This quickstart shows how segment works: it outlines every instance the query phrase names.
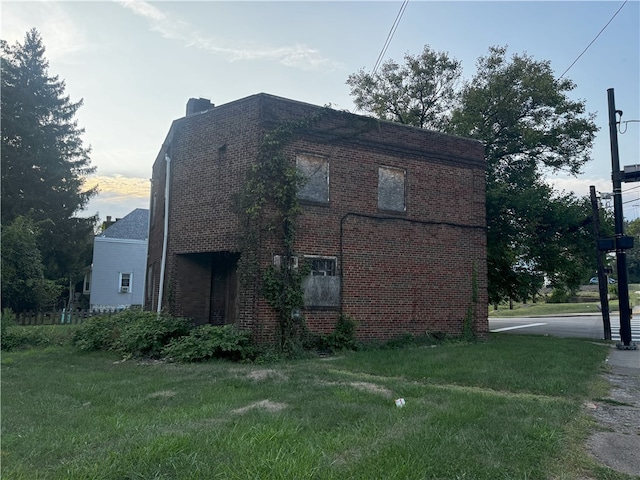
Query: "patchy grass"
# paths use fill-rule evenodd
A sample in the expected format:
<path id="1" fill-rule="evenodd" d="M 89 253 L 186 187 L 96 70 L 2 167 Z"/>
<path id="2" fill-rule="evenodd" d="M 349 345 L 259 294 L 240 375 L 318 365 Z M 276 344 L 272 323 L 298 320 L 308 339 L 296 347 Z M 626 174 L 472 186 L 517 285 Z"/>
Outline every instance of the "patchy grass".
<path id="1" fill-rule="evenodd" d="M 361 351 L 330 358 L 281 362 L 259 367 L 221 361 L 193 364 L 122 361 L 112 353 L 80 353 L 65 346 L 3 353 L 2 363 L 2 479 L 245 479 L 249 478 L 394 479 L 536 479 L 559 478 L 628 479 L 595 464 L 585 453 L 583 442 L 593 425 L 581 406 L 586 399 L 606 397 L 606 386 L 597 380 L 608 349 L 583 340 L 494 334 L 489 342 L 472 344 L 448 343 L 435 347 Z M 406 407 L 397 409 L 394 400 L 400 396 L 406 399 Z"/>
<path id="2" fill-rule="evenodd" d="M 537 303 L 524 303 L 514 302 L 511 310 L 508 303 L 498 305 L 498 310 L 494 310 L 493 306 L 489 305 L 489 317 L 527 317 L 552 315 L 601 313 L 598 290 L 594 290 L 595 286 L 585 287 L 590 289 L 577 292 L 576 296 L 581 298 L 581 301 L 576 303 L 546 303 L 542 297 Z M 640 284 L 629 284 L 629 300 L 632 307 L 640 305 Z M 609 307 L 611 312 L 619 312 L 619 307 L 618 300 L 615 298 L 609 301 Z"/>
<path id="3" fill-rule="evenodd" d="M 517 303 L 513 303 L 513 309 L 510 309 L 508 305 L 500 305 L 498 310 L 494 310 L 493 307 L 489 306 L 489 317 L 495 318 L 504 317 L 529 317 L 551 315 L 580 314 L 596 314 L 601 312 L 597 302 L 565 303 L 549 303 L 540 302 L 536 303 L 529 303 L 525 304 Z M 609 303 L 610 311 L 618 311 L 618 305 L 617 300 Z"/>

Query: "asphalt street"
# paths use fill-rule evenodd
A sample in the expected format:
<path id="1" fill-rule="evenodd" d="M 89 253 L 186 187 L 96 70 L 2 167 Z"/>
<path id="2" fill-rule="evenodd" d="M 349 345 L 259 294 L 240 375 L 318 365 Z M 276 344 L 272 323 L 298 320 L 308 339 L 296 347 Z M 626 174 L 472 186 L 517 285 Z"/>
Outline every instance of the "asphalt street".
<path id="1" fill-rule="evenodd" d="M 599 339 L 604 339 L 604 328 L 601 314 L 589 315 L 544 316 L 538 317 L 489 318 L 489 328 L 491 332 L 503 332 L 519 334 L 548 335 L 560 337 L 575 337 Z M 634 315 L 631 324 L 632 341 L 640 342 L 640 315 Z M 619 316 L 610 315 L 612 339 L 616 341 L 620 341 L 619 328 L 620 330 Z"/>

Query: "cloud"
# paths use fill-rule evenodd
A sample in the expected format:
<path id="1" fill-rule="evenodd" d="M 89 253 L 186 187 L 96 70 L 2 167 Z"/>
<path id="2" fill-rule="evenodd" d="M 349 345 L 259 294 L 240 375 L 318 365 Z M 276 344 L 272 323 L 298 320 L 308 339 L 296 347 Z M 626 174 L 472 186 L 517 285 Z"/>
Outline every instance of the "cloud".
<path id="1" fill-rule="evenodd" d="M 89 176 L 85 181 L 85 188 L 90 189 L 97 185 L 99 193 L 98 196 L 101 200 L 110 199 L 117 201 L 131 199 L 139 200 L 143 199 L 148 200 L 150 193 L 150 182 L 148 178 L 125 177 L 121 175 L 105 176 L 97 176 Z"/>
<path id="2" fill-rule="evenodd" d="M 613 208 L 613 199 L 606 194 L 612 194 L 613 187 L 611 179 L 601 178 L 588 178 L 557 177 L 553 178 L 547 178 L 547 182 L 560 192 L 572 192 L 578 197 L 590 197 L 590 186 L 595 186 L 597 194 L 603 198 L 605 207 L 609 208 Z M 623 214 L 626 220 L 634 219 L 640 217 L 640 186 L 636 184 L 622 184 L 622 192 Z"/>
<path id="3" fill-rule="evenodd" d="M 303 44 L 298 44 L 290 46 L 276 47 L 245 46 L 240 48 L 227 46 L 219 41 L 193 29 L 191 25 L 186 22 L 169 16 L 153 5 L 143 0 L 119 0 L 120 4 L 134 13 L 148 20 L 151 25 L 151 30 L 157 32 L 164 38 L 181 42 L 187 47 L 192 47 L 224 57 L 231 62 L 238 61 L 265 60 L 278 62 L 285 66 L 307 70 L 326 69 L 331 70 L 339 67 L 338 63 L 322 56 L 320 52 Z"/>
<path id="4" fill-rule="evenodd" d="M 95 175 L 87 178 L 84 186 L 88 189 L 98 185 L 99 193 L 91 200 L 83 211 L 88 215 L 98 214 L 103 220 L 105 215 L 109 215 L 115 218 L 122 218 L 137 208 L 149 209 L 150 183 L 148 178 L 125 177 L 121 175 L 114 175 L 110 176 L 104 175 Z"/>
<path id="5" fill-rule="evenodd" d="M 551 177 L 547 177 L 547 183 L 553 186 L 558 191 L 572 192 L 579 197 L 588 196 L 590 193 L 590 186 L 595 186 L 597 192 L 611 192 L 612 188 L 611 180 L 600 178 L 587 178 L 565 177 Z"/>
<path id="6" fill-rule="evenodd" d="M 41 35 L 46 49 L 46 58 L 50 61 L 59 61 L 85 49 L 87 45 L 85 36 L 81 29 L 76 25 L 64 8 L 53 2 L 19 2 L 11 4 L 11 9 L 6 4 L 2 8 L 2 38 L 12 45 L 16 42 L 23 43 L 27 31 L 35 27 Z"/>

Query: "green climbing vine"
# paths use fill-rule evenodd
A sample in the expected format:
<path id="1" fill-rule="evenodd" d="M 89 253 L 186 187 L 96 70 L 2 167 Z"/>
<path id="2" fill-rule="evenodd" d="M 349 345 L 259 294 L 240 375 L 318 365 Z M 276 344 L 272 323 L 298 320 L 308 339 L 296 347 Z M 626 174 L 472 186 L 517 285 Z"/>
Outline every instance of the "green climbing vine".
<path id="1" fill-rule="evenodd" d="M 328 108 L 324 108 L 313 115 L 299 120 L 283 122 L 265 134 L 259 147 L 257 162 L 252 165 L 240 197 L 242 221 L 241 249 L 243 254 L 239 266 L 241 280 L 245 286 L 253 285 L 254 299 L 259 293 L 277 313 L 279 322 L 279 346 L 284 353 L 292 353 L 300 348 L 305 326 L 301 311 L 304 299 L 302 281 L 308 270 L 307 266 L 293 264 L 297 220 L 301 212 L 297 196 L 300 187 L 306 179 L 298 172 L 295 164 L 287 154 L 286 149 L 296 137 L 312 128 L 322 118 L 327 115 Z M 280 266 L 261 267 L 261 253 L 263 244 L 274 240 L 282 259 Z"/>
<path id="2" fill-rule="evenodd" d="M 242 253 L 239 265 L 240 279 L 244 287 L 252 290 L 254 302 L 260 294 L 277 313 L 279 325 L 279 346 L 284 353 L 292 354 L 300 350 L 306 329 L 304 318 L 301 313 L 304 303 L 303 279 L 310 271 L 310 266 L 301 261 L 298 265 L 292 260 L 296 257 L 295 246 L 298 218 L 302 211 L 298 199 L 298 191 L 307 179 L 298 172 L 290 147 L 292 143 L 302 135 L 312 132 L 317 135 L 316 141 L 328 144 L 355 137 L 378 126 L 377 120 L 343 114 L 338 122 L 328 122 L 321 130 L 317 125 L 328 116 L 338 117 L 344 113 L 325 107 L 304 118 L 282 122 L 265 133 L 258 149 L 257 160 L 251 167 L 239 198 L 241 225 L 240 245 Z M 261 255 L 273 245 L 282 260 L 279 266 L 264 267 L 265 262 Z"/>

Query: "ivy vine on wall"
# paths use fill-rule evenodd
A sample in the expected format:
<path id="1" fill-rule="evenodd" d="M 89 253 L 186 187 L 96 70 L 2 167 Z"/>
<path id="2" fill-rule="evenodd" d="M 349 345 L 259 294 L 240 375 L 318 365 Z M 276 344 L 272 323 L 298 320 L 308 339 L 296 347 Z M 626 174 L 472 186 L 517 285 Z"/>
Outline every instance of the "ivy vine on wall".
<path id="1" fill-rule="evenodd" d="M 325 107 L 301 119 L 283 121 L 265 133 L 258 149 L 257 161 L 250 167 L 247 178 L 239 197 L 241 221 L 241 233 L 240 244 L 242 255 L 239 264 L 240 281 L 243 287 L 249 289 L 256 303 L 259 294 L 263 296 L 268 304 L 277 312 L 279 324 L 278 339 L 281 350 L 286 353 L 294 353 L 302 348 L 302 337 L 306 329 L 304 319 L 301 313 L 304 301 L 303 278 L 310 273 L 310 266 L 304 263 L 294 264 L 297 220 L 302 211 L 298 199 L 298 191 L 307 179 L 297 171 L 295 160 L 287 150 L 296 139 L 305 134 L 318 133 L 323 143 L 330 144 L 346 139 L 355 137 L 378 126 L 378 120 L 344 114 L 344 121 L 321 130 L 317 127 L 320 122 L 331 114 L 341 115 L 329 107 Z M 282 254 L 280 266 L 271 265 L 265 268 L 262 256 L 264 252 L 263 245 L 275 239 Z"/>
<path id="2" fill-rule="evenodd" d="M 285 150 L 300 135 L 309 130 L 328 114 L 328 106 L 310 116 L 297 120 L 281 122 L 276 127 L 265 133 L 258 150 L 257 160 L 251 167 L 240 196 L 242 222 L 241 245 L 242 255 L 239 266 L 240 277 L 243 287 L 251 289 L 255 300 L 260 293 L 277 313 L 279 322 L 279 346 L 284 352 L 291 353 L 300 348 L 302 335 L 304 331 L 304 318 L 299 314 L 303 305 L 302 279 L 308 272 L 308 266 L 293 264 L 297 219 L 302 211 L 297 198 L 298 191 L 306 179 L 297 171 L 295 162 L 288 156 Z M 267 239 L 275 238 L 281 250 L 283 260 L 279 267 L 272 265 L 266 268 L 261 267 L 261 248 Z"/>

